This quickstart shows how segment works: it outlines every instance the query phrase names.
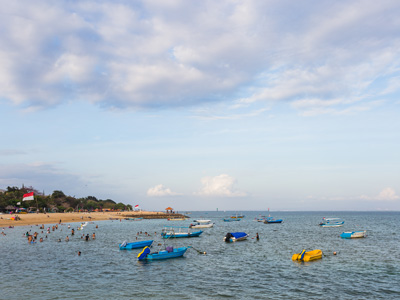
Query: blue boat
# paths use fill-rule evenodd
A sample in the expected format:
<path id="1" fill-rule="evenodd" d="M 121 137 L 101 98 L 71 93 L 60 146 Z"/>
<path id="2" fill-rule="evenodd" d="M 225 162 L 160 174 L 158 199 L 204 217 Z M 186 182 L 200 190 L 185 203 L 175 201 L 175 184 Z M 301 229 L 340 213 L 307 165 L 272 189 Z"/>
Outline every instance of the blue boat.
<path id="1" fill-rule="evenodd" d="M 223 221 L 226 222 L 241 221 L 241 219 L 239 218 L 224 218 Z"/>
<path id="2" fill-rule="evenodd" d="M 129 250 L 133 249 L 142 248 L 147 246 L 151 246 L 151 245 L 153 242 L 153 240 L 148 240 L 144 241 L 141 241 L 128 243 L 125 241 L 121 244 L 119 244 L 119 249 L 122 250 Z"/>
<path id="3" fill-rule="evenodd" d="M 169 238 L 183 238 L 194 237 L 198 237 L 202 234 L 203 230 L 192 232 L 190 228 L 188 227 L 180 227 L 168 226 L 163 229 L 161 233 L 161 236 L 166 239 Z"/>
<path id="4" fill-rule="evenodd" d="M 231 242 L 242 241 L 248 238 L 248 234 L 244 232 L 228 232 L 224 238 L 223 240 L 226 242 Z"/>
<path id="5" fill-rule="evenodd" d="M 322 222 L 319 225 L 322 227 L 338 227 L 343 226 L 344 222 L 339 218 L 326 218 L 324 217 Z"/>
<path id="6" fill-rule="evenodd" d="M 264 221 L 265 224 L 271 224 L 278 223 L 282 223 L 283 220 L 281 219 L 275 219 L 271 217 L 267 217 Z"/>
<path id="7" fill-rule="evenodd" d="M 156 260 L 167 259 L 181 257 L 185 254 L 184 253 L 191 247 L 179 247 L 181 248 L 166 247 L 166 250 L 164 250 L 152 253 L 151 252 L 149 247 L 145 247 L 142 252 L 141 251 L 138 255 L 138 259 L 139 261 L 144 260 Z"/>
<path id="8" fill-rule="evenodd" d="M 352 232 L 344 232 L 339 236 L 342 238 L 348 239 L 357 238 L 362 238 L 366 237 L 366 231 L 354 231 Z"/>

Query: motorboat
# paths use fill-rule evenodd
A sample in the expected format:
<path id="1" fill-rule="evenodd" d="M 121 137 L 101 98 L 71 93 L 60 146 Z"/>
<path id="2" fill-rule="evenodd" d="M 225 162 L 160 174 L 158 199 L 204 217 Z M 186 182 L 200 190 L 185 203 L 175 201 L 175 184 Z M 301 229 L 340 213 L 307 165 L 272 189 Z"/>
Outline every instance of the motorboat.
<path id="1" fill-rule="evenodd" d="M 226 222 L 241 221 L 241 219 L 239 218 L 224 218 L 223 221 Z"/>
<path id="2" fill-rule="evenodd" d="M 151 245 L 153 242 L 153 240 L 147 240 L 145 241 L 140 241 L 128 243 L 127 241 L 122 242 L 124 243 L 119 244 L 119 249 L 122 250 L 128 250 L 140 248 L 143 248 L 147 246 L 151 246 Z"/>
<path id="3" fill-rule="evenodd" d="M 189 227 L 192 228 L 210 228 L 214 226 L 214 223 L 211 222 L 211 220 L 195 220 L 195 223 L 190 224 Z"/>
<path id="4" fill-rule="evenodd" d="M 144 260 L 158 260 L 182 257 L 186 251 L 190 248 L 190 246 L 188 247 L 178 247 L 180 248 L 167 247 L 163 250 L 156 252 L 151 253 L 150 248 L 146 247 L 139 253 L 137 257 L 139 261 Z"/>
<path id="5" fill-rule="evenodd" d="M 243 232 L 228 232 L 224 238 L 223 240 L 228 243 L 231 242 L 242 241 L 247 239 L 248 235 L 247 233 Z"/>
<path id="6" fill-rule="evenodd" d="M 297 253 L 292 256 L 292 260 L 295 261 L 302 261 L 306 262 L 316 260 L 321 259 L 323 254 L 322 251 L 323 250 L 317 249 L 315 250 L 314 250 L 306 252 L 306 250 L 303 250 L 299 253 Z"/>
<path id="7" fill-rule="evenodd" d="M 161 235 L 164 239 L 171 238 L 178 238 L 195 237 L 199 237 L 203 231 L 191 231 L 189 227 L 180 227 L 168 226 L 162 229 Z"/>
<path id="8" fill-rule="evenodd" d="M 339 236 L 342 238 L 348 239 L 357 238 L 362 238 L 366 237 L 366 232 L 365 230 L 363 231 L 358 231 L 348 232 L 344 232 Z"/>
<path id="9" fill-rule="evenodd" d="M 281 219 L 275 219 L 271 217 L 267 217 L 264 221 L 265 224 L 272 224 L 277 223 L 281 223 L 284 221 Z"/>
<path id="10" fill-rule="evenodd" d="M 344 222 L 339 218 L 326 218 L 324 217 L 322 222 L 319 225 L 322 227 L 339 227 L 343 226 Z"/>

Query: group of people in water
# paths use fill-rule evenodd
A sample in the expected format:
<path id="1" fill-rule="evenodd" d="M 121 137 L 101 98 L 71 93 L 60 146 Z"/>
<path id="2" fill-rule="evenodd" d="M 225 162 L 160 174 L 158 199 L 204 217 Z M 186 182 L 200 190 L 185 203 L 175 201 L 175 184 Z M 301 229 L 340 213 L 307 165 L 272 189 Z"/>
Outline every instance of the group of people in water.
<path id="1" fill-rule="evenodd" d="M 46 231 L 46 235 L 44 237 L 40 237 L 39 242 L 43 242 L 45 238 L 46 239 L 47 239 L 49 234 L 53 231 L 54 231 L 58 230 L 59 226 L 60 225 L 64 225 L 61 220 L 60 218 L 59 224 L 56 224 L 51 227 L 48 227 Z M 25 234 L 29 244 L 31 244 L 36 243 L 38 239 L 39 233 L 35 231 L 32 235 L 29 230 Z M 89 234 L 82 234 L 80 238 L 86 241 L 90 241 L 90 237 Z M 44 231 L 45 227 L 43 223 L 42 225 L 38 228 L 42 230 L 40 234 L 44 234 Z M 71 230 L 71 236 L 75 236 L 75 230 L 73 227 Z M 65 239 L 65 242 L 69 242 L 71 238 L 67 235 Z M 91 239 L 94 240 L 96 239 L 96 234 L 93 232 Z M 83 227 L 83 223 L 81 226 L 76 229 L 81 231 Z M 62 241 L 60 237 L 57 241 L 60 242 Z M 68 229 L 72 228 L 70 227 L 72 226 L 68 225 Z M 96 225 L 96 230 L 98 227 L 98 225 Z M 80 252 L 77 254 L 80 255 Z"/>

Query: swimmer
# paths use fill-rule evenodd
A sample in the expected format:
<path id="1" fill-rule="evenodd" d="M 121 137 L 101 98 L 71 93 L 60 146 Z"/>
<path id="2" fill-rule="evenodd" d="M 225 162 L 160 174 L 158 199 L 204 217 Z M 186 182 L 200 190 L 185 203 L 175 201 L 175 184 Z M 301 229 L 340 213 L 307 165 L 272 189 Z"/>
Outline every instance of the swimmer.
<path id="1" fill-rule="evenodd" d="M 78 256 L 82 255 L 81 254 L 80 250 L 79 252 L 78 250 Z"/>

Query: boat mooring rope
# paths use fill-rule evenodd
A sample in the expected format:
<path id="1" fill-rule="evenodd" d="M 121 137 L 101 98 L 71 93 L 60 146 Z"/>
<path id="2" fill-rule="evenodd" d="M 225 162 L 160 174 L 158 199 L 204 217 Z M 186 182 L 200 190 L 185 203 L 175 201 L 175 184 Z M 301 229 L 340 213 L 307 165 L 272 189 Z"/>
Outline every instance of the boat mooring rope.
<path id="1" fill-rule="evenodd" d="M 192 246 L 190 247 L 192 248 L 198 252 L 198 254 L 205 254 L 203 255 L 207 254 L 206 251 L 201 251 L 197 249 Z"/>

